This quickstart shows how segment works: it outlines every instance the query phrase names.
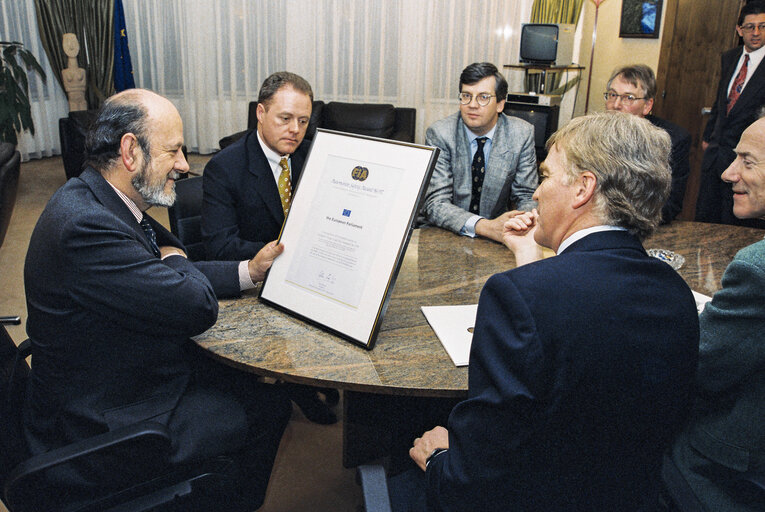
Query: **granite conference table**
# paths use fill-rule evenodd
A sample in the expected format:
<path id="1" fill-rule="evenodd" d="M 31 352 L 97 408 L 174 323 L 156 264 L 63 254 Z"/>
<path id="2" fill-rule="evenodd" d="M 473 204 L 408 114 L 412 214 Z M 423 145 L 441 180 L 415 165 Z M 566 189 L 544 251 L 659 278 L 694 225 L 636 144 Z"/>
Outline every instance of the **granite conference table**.
<path id="1" fill-rule="evenodd" d="M 371 427 L 384 413 L 369 422 L 369 409 L 353 405 L 366 394 L 393 395 L 400 397 L 436 397 L 461 398 L 467 394 L 468 368 L 454 365 L 421 312 L 421 306 L 471 304 L 476 303 L 483 285 L 491 275 L 515 267 L 514 256 L 503 245 L 483 239 L 471 239 L 434 227 L 415 229 L 409 244 L 374 349 L 369 351 L 259 302 L 256 291 L 246 293 L 241 299 L 221 301 L 218 321 L 212 328 L 195 338 L 197 344 L 223 363 L 248 371 L 290 382 L 345 389 L 344 414 L 346 423 L 363 422 L 368 424 L 359 429 L 345 426 L 344 463 L 349 467 L 371 458 L 373 454 L 354 456 L 346 445 L 362 446 L 364 442 L 354 432 L 367 438 Z M 738 250 L 763 238 L 765 230 L 711 224 L 677 221 L 662 227 L 644 242 L 644 247 L 668 249 L 683 256 L 686 262 L 678 271 L 693 290 L 710 296 L 718 290 L 723 272 Z M 398 408 L 396 403 L 382 401 L 373 407 L 381 410 Z"/>

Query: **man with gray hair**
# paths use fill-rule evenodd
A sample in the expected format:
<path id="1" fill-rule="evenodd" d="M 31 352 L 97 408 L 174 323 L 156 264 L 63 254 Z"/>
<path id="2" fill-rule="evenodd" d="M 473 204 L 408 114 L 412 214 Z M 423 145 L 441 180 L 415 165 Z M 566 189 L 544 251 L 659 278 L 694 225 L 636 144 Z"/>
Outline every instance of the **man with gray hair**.
<path id="1" fill-rule="evenodd" d="M 658 467 L 673 435 L 686 417 L 697 359 L 698 323 L 695 303 L 689 287 L 669 265 L 647 255 L 640 242 L 657 226 L 670 184 L 668 134 L 636 116 L 618 113 L 603 113 L 574 119 L 549 139 L 550 152 L 541 167 L 543 180 L 534 194 L 539 209 L 517 215 L 506 222 L 504 242 L 514 252 L 518 267 L 489 278 L 480 296 L 470 356 L 468 398 L 452 409 L 447 429 L 438 426 L 415 440 L 409 454 L 422 471 L 414 470 L 391 480 L 391 496 L 395 510 L 570 511 L 615 510 L 623 511 L 654 510 L 658 499 Z M 540 245 L 555 250 L 558 255 L 541 261 Z"/>
<path id="2" fill-rule="evenodd" d="M 759 241 L 739 251 L 723 274 L 721 290 L 716 293 L 699 316 L 700 329 L 699 360 L 697 379 L 699 394 L 690 423 L 675 442 L 671 454 L 671 463 L 665 464 L 665 474 L 672 475 L 674 466 L 705 509 L 744 512 L 763 511 L 763 490 L 747 480 L 751 476 L 765 474 L 765 338 L 765 241 Z M 740 219 L 765 219 L 765 119 L 761 117 L 744 131 L 735 151 L 737 157 L 722 174 L 721 179 L 732 186 L 733 214 Z"/>
<path id="3" fill-rule="evenodd" d="M 614 71 L 607 84 L 607 89 L 604 95 L 606 109 L 625 112 L 645 118 L 658 127 L 663 129 L 670 135 L 672 146 L 670 157 L 670 162 L 672 177 L 672 184 L 670 193 L 666 202 L 662 208 L 662 223 L 669 223 L 681 212 L 684 198 L 687 180 L 690 173 L 689 162 L 689 152 L 691 144 L 691 138 L 689 132 L 681 127 L 650 113 L 653 108 L 656 91 L 656 80 L 653 70 L 646 65 L 638 64 L 619 68 Z"/>
<path id="4" fill-rule="evenodd" d="M 71 501 L 121 489 L 118 476 L 138 472 L 159 476 L 187 467 L 204 468 L 204 461 L 223 455 L 233 458 L 234 487 L 227 510 L 253 510 L 262 504 L 274 459 L 292 410 L 284 389 L 257 382 L 254 377 L 210 360 L 190 339 L 214 325 L 218 312 L 218 298 L 232 297 L 256 284 L 285 247 L 270 241 L 252 260 L 189 262 L 180 241 L 145 212 L 151 206 L 171 206 L 175 199 L 175 180 L 190 169 L 182 151 L 183 127 L 179 113 L 170 101 L 148 90 L 130 89 L 107 99 L 86 137 L 87 168 L 56 192 L 41 215 L 31 237 L 24 270 L 28 317 L 27 329 L 32 345 L 32 363 L 24 414 L 24 432 L 30 454 L 40 454 L 69 443 L 149 420 L 167 427 L 173 445 L 167 457 L 157 453 L 156 446 L 138 446 L 117 459 L 103 455 L 49 474 L 36 497 L 52 501 L 36 510 L 61 510 Z"/>

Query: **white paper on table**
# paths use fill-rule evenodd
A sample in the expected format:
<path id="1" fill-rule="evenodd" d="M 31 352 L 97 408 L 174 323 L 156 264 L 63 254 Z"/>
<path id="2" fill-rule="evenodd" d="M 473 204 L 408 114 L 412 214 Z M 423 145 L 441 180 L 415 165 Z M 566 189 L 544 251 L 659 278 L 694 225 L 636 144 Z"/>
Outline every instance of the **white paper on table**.
<path id="1" fill-rule="evenodd" d="M 707 302 L 711 301 L 713 299 L 710 297 L 692 290 L 693 295 L 697 306 L 698 313 L 700 314 L 703 310 Z"/>
<path id="2" fill-rule="evenodd" d="M 468 366 L 473 329 L 475 325 L 477 310 L 477 304 L 471 305 L 439 306 L 421 306 L 422 311 L 446 351 L 456 366 Z"/>

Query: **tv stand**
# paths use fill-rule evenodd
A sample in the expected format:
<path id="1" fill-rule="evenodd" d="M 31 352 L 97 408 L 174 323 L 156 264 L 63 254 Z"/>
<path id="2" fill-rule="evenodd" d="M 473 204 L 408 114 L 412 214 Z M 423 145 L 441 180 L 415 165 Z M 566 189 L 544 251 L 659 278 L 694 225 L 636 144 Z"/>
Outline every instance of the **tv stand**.
<path id="1" fill-rule="evenodd" d="M 558 66 L 541 63 L 521 63 L 519 64 L 509 64 L 503 65 L 503 68 L 524 70 L 526 78 L 531 74 L 541 74 L 540 79 L 534 92 L 537 94 L 545 94 L 547 89 L 547 72 L 552 72 L 555 77 L 557 73 L 573 71 L 580 73 L 584 70 L 584 66 L 580 66 L 574 64 L 566 66 Z"/>

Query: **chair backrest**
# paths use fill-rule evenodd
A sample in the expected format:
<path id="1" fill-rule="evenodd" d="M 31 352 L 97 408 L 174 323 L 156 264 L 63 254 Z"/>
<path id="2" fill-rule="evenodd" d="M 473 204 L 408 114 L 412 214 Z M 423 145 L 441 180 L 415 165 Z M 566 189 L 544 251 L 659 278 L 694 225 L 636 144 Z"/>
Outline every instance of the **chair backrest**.
<path id="1" fill-rule="evenodd" d="M 20 167 L 20 155 L 12 144 L 2 142 L 0 145 L 0 245 L 2 245 L 5 236 L 10 222 L 15 203 L 18 186 Z"/>
<path id="2" fill-rule="evenodd" d="M 24 359 L 20 354 L 16 345 L 7 332 L 4 326 L 0 325 L 0 394 L 1 398 L 0 407 L 0 461 L 0 482 L 5 482 L 12 469 L 28 457 L 26 446 L 22 433 L 22 408 L 29 371 L 29 367 Z"/>
<path id="3" fill-rule="evenodd" d="M 414 118 L 416 113 L 415 109 L 409 109 L 397 108 L 389 104 L 376 104 L 329 102 L 324 107 L 320 126 L 327 129 L 409 142 L 414 142 Z"/>
<path id="4" fill-rule="evenodd" d="M 187 255 L 191 261 L 204 260 L 205 255 L 201 232 L 201 213 L 203 197 L 202 184 L 203 178 L 198 176 L 184 179 L 177 181 L 175 186 L 176 198 L 174 205 L 168 208 L 169 221 L 172 233 L 176 235 L 186 247 Z"/>

